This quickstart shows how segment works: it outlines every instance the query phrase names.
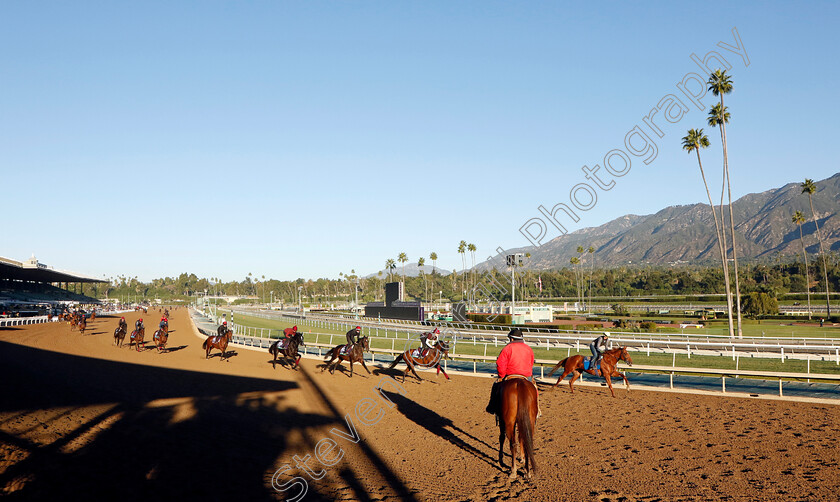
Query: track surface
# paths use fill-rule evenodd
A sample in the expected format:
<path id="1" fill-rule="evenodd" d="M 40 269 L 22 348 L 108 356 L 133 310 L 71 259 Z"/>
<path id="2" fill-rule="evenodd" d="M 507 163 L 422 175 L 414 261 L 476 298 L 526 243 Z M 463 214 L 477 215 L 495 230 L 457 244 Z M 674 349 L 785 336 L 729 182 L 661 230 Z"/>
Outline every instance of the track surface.
<path id="1" fill-rule="evenodd" d="M 498 434 L 493 418 L 483 412 L 490 384 L 489 379 L 453 376 L 451 381 L 424 372 L 424 382 L 405 381 L 403 395 L 393 389 L 384 393 L 395 405 L 383 407 L 378 423 L 365 425 L 358 416 L 370 402 L 387 403 L 374 389 L 393 370 L 370 376 L 359 367 L 351 380 L 349 372 L 321 373 L 317 361 L 303 360 L 300 371 L 271 367 L 269 354 L 239 349 L 229 360 L 206 359 L 184 308 L 171 315 L 170 353 L 115 348 L 112 344 L 117 318 L 97 318 L 84 336 L 60 322 L 0 330 L 0 497 L 12 500 L 39 500 L 83 497 L 89 500 L 285 500 L 299 493 L 300 484 L 281 492 L 272 488 L 272 475 L 286 464 L 292 466 L 275 479 L 280 486 L 298 476 L 308 480 L 305 500 L 585 500 L 616 501 L 697 500 L 836 500 L 840 484 L 840 406 L 619 390 L 614 400 L 605 389 L 580 387 L 573 396 L 566 387 L 540 390 L 543 417 L 538 420 L 535 442 L 538 473 L 534 482 L 510 481 L 497 462 Z M 293 460 L 313 454 L 321 441 L 321 457 L 335 464 L 325 467 L 310 457 L 307 465 L 320 480 L 312 480 Z M 151 310 L 144 316 L 149 339 L 161 315 Z M 344 416 L 349 415 L 360 440 L 352 444 L 347 425 Z M 138 314 L 125 315 L 131 328 Z M 379 408 L 370 408 L 368 420 Z"/>

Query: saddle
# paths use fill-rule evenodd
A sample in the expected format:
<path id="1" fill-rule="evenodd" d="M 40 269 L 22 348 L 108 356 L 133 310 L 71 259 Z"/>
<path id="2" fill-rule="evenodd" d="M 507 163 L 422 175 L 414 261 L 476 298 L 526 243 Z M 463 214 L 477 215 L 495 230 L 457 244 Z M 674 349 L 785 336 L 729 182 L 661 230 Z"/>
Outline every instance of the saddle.
<path id="1" fill-rule="evenodd" d="M 352 350 L 354 346 L 355 345 L 345 344 L 339 351 L 339 355 L 348 355 Z"/>
<path id="2" fill-rule="evenodd" d="M 584 370 L 586 370 L 595 369 L 600 370 L 600 360 L 599 362 L 596 366 L 595 368 L 591 368 L 591 362 L 592 356 L 588 356 L 584 358 Z"/>
<path id="3" fill-rule="evenodd" d="M 278 349 L 283 350 L 288 346 L 288 343 L 289 339 L 285 338 L 279 340 L 277 345 Z"/>

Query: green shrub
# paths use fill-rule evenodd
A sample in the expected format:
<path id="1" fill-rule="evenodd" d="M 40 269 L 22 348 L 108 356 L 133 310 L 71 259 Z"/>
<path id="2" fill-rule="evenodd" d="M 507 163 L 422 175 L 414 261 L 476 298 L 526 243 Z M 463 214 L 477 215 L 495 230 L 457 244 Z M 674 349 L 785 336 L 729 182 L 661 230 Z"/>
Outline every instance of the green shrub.
<path id="1" fill-rule="evenodd" d="M 642 331 L 655 332 L 657 331 L 658 327 L 658 326 L 655 322 L 651 321 L 644 321 L 640 323 L 639 327 L 640 327 Z"/>

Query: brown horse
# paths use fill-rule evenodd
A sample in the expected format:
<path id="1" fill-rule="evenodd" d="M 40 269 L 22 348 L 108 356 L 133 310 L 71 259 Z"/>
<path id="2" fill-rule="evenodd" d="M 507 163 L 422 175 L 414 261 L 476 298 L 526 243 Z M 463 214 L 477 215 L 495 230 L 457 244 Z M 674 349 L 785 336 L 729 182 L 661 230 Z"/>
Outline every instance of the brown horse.
<path id="1" fill-rule="evenodd" d="M 90 320 L 93 321 L 96 319 L 96 311 L 94 310 L 91 311 Z"/>
<path id="2" fill-rule="evenodd" d="M 290 338 L 285 338 L 277 340 L 270 346 L 268 350 L 273 356 L 272 366 L 276 369 L 276 362 L 279 355 L 283 359 L 288 358 L 294 360 L 294 368 L 296 369 L 302 356 L 298 352 L 298 347 L 303 345 L 303 333 L 297 332 Z"/>
<path id="3" fill-rule="evenodd" d="M 526 472 L 526 477 L 530 479 L 536 470 L 534 454 L 533 439 L 536 419 L 538 411 L 537 391 L 535 385 L 526 379 L 515 376 L 513 378 L 509 377 L 502 382 L 499 390 L 500 394 L 500 408 L 499 421 L 500 433 L 499 462 L 504 467 L 503 453 L 505 437 L 509 442 L 512 465 L 509 478 L 514 479 L 517 474 L 517 441 L 521 449 L 521 453 L 524 457 L 524 465 Z"/>
<path id="4" fill-rule="evenodd" d="M 144 339 L 145 333 L 145 329 L 143 326 L 142 328 L 136 329 L 131 333 L 130 338 L 130 345 L 132 340 L 133 341 L 138 352 L 140 351 L 140 346 L 142 345 L 145 351 L 145 343 Z"/>
<path id="5" fill-rule="evenodd" d="M 363 353 L 370 350 L 369 345 L 369 338 L 366 336 L 359 339 L 359 341 L 346 351 L 342 349 L 347 345 L 339 345 L 328 351 L 325 357 L 325 365 L 321 372 L 329 368 L 332 375 L 336 367 L 340 365 L 342 361 L 350 361 L 350 377 L 353 377 L 353 362 L 359 362 L 370 375 L 371 371 L 367 368 L 363 358 Z M 336 361 L 334 365 L 332 361 Z"/>
<path id="6" fill-rule="evenodd" d="M 209 354 L 213 348 L 221 350 L 220 361 L 224 360 L 226 352 L 226 349 L 232 337 L 233 331 L 227 328 L 223 335 L 213 335 L 208 337 L 203 344 L 203 347 L 206 351 L 205 359 L 209 358 Z"/>
<path id="7" fill-rule="evenodd" d="M 76 329 L 78 320 L 77 314 L 71 314 L 69 318 L 68 323 L 70 326 L 71 331 Z"/>
<path id="8" fill-rule="evenodd" d="M 600 370 L 593 368 L 584 369 L 591 358 L 580 355 L 571 356 L 558 362 L 547 375 L 550 376 L 561 366 L 565 369 L 554 385 L 555 387 L 570 373 L 574 373 L 569 383 L 571 391 L 574 392 L 573 385 L 574 381 L 584 372 L 594 376 L 604 376 L 613 398 L 615 395 L 611 381 L 611 377 L 618 377 L 622 378 L 626 386 L 627 391 L 629 392 L 629 382 L 625 375 L 616 370 L 616 365 L 619 360 L 624 360 L 630 366 L 632 366 L 632 360 L 627 351 L 626 346 L 616 348 L 606 351 L 599 362 Z"/>
<path id="9" fill-rule="evenodd" d="M 414 369 L 416 365 L 427 367 L 437 368 L 436 374 L 443 373 L 447 380 L 450 379 L 440 363 L 441 359 L 448 357 L 449 345 L 442 341 L 437 341 L 434 348 L 427 350 L 423 355 L 423 349 L 413 349 L 407 350 L 397 356 L 388 369 L 394 368 L 401 360 L 408 366 L 403 372 L 403 382 L 410 370 L 418 380 L 422 380 Z"/>
<path id="10" fill-rule="evenodd" d="M 168 332 L 164 329 L 160 329 L 155 331 L 153 335 L 153 341 L 157 348 L 159 353 L 165 350 L 165 348 L 168 338 Z"/>
<path id="11" fill-rule="evenodd" d="M 124 339 L 126 335 L 126 326 L 120 325 L 115 329 L 114 334 L 115 345 L 118 347 L 122 347 Z"/>
<path id="12" fill-rule="evenodd" d="M 78 322 L 78 327 L 80 334 L 84 335 L 84 332 L 86 328 L 86 320 L 84 316 L 83 314 Z"/>

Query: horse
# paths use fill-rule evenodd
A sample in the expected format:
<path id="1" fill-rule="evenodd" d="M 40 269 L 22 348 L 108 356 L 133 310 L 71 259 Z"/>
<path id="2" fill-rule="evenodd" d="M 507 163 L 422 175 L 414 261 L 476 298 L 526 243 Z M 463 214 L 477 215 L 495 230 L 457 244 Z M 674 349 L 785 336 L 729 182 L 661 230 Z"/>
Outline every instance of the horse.
<path id="1" fill-rule="evenodd" d="M 77 314 L 72 314 L 69 319 L 68 322 L 70 326 L 71 331 L 76 329 L 78 320 Z"/>
<path id="2" fill-rule="evenodd" d="M 96 311 L 94 310 L 93 309 L 90 316 L 90 320 L 93 321 L 95 320 L 96 316 Z"/>
<path id="3" fill-rule="evenodd" d="M 418 380 L 422 380 L 415 370 L 415 365 L 419 365 L 427 367 L 432 367 L 437 369 L 436 375 L 442 372 L 447 380 L 450 379 L 445 371 L 441 366 L 440 359 L 448 357 L 449 347 L 447 343 L 439 340 L 432 349 L 427 350 L 425 355 L 421 356 L 423 349 L 409 349 L 398 355 L 390 365 L 389 369 L 394 368 L 401 360 L 408 366 L 403 372 L 403 382 L 410 370 Z"/>
<path id="4" fill-rule="evenodd" d="M 224 360 L 226 352 L 226 349 L 233 333 L 231 329 L 226 329 L 223 335 L 210 335 L 205 341 L 202 346 L 206 351 L 205 359 L 209 358 L 210 351 L 214 348 L 218 349 L 222 352 L 220 357 L 220 361 Z"/>
<path id="5" fill-rule="evenodd" d="M 144 343 L 145 327 L 136 329 L 131 333 L 130 340 L 134 341 L 136 349 L 139 353 L 140 349 L 140 345 L 142 344 L 145 351 L 145 341 Z"/>
<path id="6" fill-rule="evenodd" d="M 83 314 L 78 322 L 78 327 L 80 334 L 84 335 L 84 332 L 86 328 L 86 320 L 84 316 Z"/>
<path id="7" fill-rule="evenodd" d="M 514 479 L 517 475 L 517 441 L 524 457 L 524 464 L 527 479 L 532 478 L 532 472 L 536 473 L 536 467 L 534 455 L 533 439 L 536 419 L 538 411 L 537 392 L 535 385 L 523 377 L 515 376 L 501 382 L 499 390 L 500 396 L 499 422 L 500 431 L 499 462 L 504 468 L 504 443 L 506 437 L 509 442 L 512 464 L 509 479 Z"/>
<path id="8" fill-rule="evenodd" d="M 615 395 L 611 381 L 611 377 L 618 377 L 622 378 L 626 386 L 627 391 L 629 392 L 629 382 L 624 374 L 617 371 L 616 367 L 618 360 L 624 360 L 630 366 L 632 366 L 632 360 L 627 351 L 626 346 L 622 346 L 605 352 L 602 357 L 599 364 L 601 371 L 593 367 L 586 368 L 587 364 L 592 358 L 579 355 L 572 356 L 558 362 L 547 375 L 551 376 L 556 370 L 562 366 L 564 370 L 562 374 L 554 385 L 555 388 L 569 373 L 574 373 L 569 383 L 572 393 L 574 392 L 573 385 L 574 381 L 584 372 L 594 376 L 604 376 L 613 398 Z"/>
<path id="9" fill-rule="evenodd" d="M 168 339 L 168 334 L 165 329 L 159 329 L 154 332 L 153 337 L 153 341 L 157 348 L 159 353 L 164 350 Z"/>
<path id="10" fill-rule="evenodd" d="M 124 339 L 126 335 L 126 328 L 121 325 L 115 329 L 114 334 L 115 345 L 118 347 L 122 346 Z"/>
<path id="11" fill-rule="evenodd" d="M 301 356 L 298 352 L 298 347 L 303 345 L 303 333 L 297 332 L 290 338 L 285 338 L 277 340 L 269 347 L 268 352 L 273 355 L 272 365 L 276 370 L 276 362 L 279 355 L 282 358 L 288 358 L 294 360 L 294 368 L 298 366 Z M 284 344 L 282 348 L 280 344 Z"/>
<path id="12" fill-rule="evenodd" d="M 369 351 L 369 338 L 366 336 L 359 339 L 357 343 L 343 350 L 348 345 L 339 345 L 329 350 L 325 356 L 325 365 L 321 372 L 330 367 L 330 373 L 334 374 L 335 367 L 339 366 L 342 361 L 350 361 L 350 377 L 353 377 L 353 362 L 360 362 L 364 369 L 370 374 L 370 370 L 367 368 L 363 358 L 364 351 Z M 332 361 L 336 361 L 334 365 Z"/>

